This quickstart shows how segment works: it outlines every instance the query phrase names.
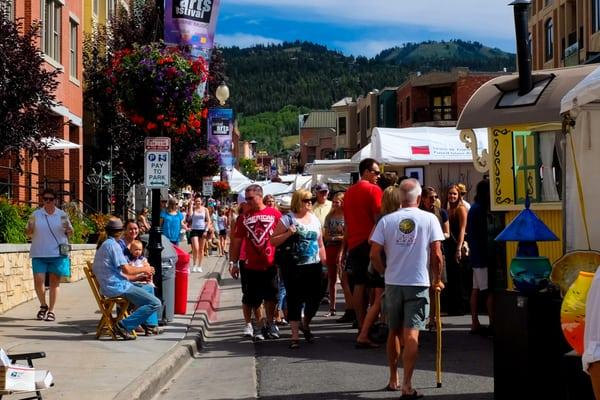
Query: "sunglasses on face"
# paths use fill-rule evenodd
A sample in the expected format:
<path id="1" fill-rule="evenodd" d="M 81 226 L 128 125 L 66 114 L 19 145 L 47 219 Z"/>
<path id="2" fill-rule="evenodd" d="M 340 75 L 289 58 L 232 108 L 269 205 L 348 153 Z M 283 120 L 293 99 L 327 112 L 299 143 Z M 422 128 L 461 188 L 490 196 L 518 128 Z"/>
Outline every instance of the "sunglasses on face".
<path id="1" fill-rule="evenodd" d="M 254 198 L 254 196 L 246 196 L 245 198 L 246 202 L 249 202 L 253 200 Z"/>
<path id="2" fill-rule="evenodd" d="M 43 197 L 43 200 L 48 202 L 50 201 L 54 201 L 55 198 L 53 197 Z"/>
<path id="3" fill-rule="evenodd" d="M 308 198 L 304 199 L 302 199 L 302 202 L 306 204 L 312 203 L 312 199 Z"/>
<path id="4" fill-rule="evenodd" d="M 379 176 L 381 173 L 381 171 L 375 170 L 370 170 L 370 172 L 377 176 Z"/>

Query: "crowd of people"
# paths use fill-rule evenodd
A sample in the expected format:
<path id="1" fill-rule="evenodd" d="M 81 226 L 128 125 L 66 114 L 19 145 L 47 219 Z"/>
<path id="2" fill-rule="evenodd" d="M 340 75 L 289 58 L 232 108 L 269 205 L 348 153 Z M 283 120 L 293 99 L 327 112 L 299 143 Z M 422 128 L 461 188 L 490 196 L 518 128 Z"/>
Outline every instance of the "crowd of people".
<path id="1" fill-rule="evenodd" d="M 289 322 L 291 333 L 289 349 L 301 347 L 300 333 L 309 344 L 316 341 L 310 324 L 321 303 L 329 303 L 329 318 L 337 315 L 336 296 L 339 284 L 344 297 L 345 311 L 335 322 L 350 323 L 358 330 L 355 347 L 362 350 L 379 347 L 370 334 L 374 326 L 382 322 L 388 326 L 387 349 L 390 376 L 386 390 L 399 390 L 406 396 L 418 396 L 410 383 L 417 356 L 419 330 L 435 328 L 435 310 L 430 310 L 430 299 L 436 290 L 443 291 L 442 311 L 450 315 L 464 315 L 470 307 L 472 317 L 471 334 L 492 334 L 491 296 L 488 287 L 487 215 L 489 210 L 489 181 L 478 182 L 473 206 L 465 201 L 465 184 L 453 184 L 445 188 L 445 203 L 441 201 L 435 188 L 421 186 L 416 179 L 404 177 L 384 185 L 379 180 L 382 172 L 376 160 L 366 159 L 359 164 L 360 180 L 345 191 L 330 195 L 327 184 L 317 184 L 314 195 L 304 188 L 294 192 L 290 201 L 276 202 L 271 196 L 264 196 L 260 185 L 250 185 L 238 200 L 239 208 L 231 223 L 231 236 L 229 270 L 233 278 L 241 278 L 244 323 L 243 335 L 257 341 L 280 338 L 278 325 Z M 486 297 L 491 326 L 483 327 L 478 318 L 479 297 L 483 293 Z M 404 368 L 404 377 L 401 383 L 396 371 L 401 356 Z"/>

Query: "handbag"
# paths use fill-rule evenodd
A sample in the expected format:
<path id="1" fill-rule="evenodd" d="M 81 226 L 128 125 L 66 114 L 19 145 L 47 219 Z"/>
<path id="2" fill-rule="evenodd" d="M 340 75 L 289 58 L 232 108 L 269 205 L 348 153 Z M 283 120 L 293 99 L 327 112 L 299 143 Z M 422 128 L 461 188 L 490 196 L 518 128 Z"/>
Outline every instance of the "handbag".
<path id="1" fill-rule="evenodd" d="M 299 245 L 299 235 L 296 232 L 292 235 L 276 248 L 275 255 L 275 263 L 279 266 L 289 266 L 296 265 L 299 260 L 299 253 L 298 249 Z M 284 216 L 289 218 L 289 223 L 292 224 L 293 222 L 292 218 L 289 214 Z"/>
<path id="2" fill-rule="evenodd" d="M 60 256 L 66 257 L 69 256 L 72 248 L 70 244 L 66 243 L 59 243 L 59 242 L 54 233 L 49 223 L 47 215 L 45 215 L 46 222 L 47 222 L 50 233 L 51 233 L 58 245 L 59 252 Z"/>

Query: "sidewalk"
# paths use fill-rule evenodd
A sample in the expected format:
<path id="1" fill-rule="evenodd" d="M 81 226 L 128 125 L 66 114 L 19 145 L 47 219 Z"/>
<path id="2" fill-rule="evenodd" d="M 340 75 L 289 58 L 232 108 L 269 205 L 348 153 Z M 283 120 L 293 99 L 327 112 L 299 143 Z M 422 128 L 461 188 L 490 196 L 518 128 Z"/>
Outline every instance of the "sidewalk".
<path id="1" fill-rule="evenodd" d="M 44 392 L 44 399 L 148 399 L 186 363 L 199 346 L 200 339 L 207 324 L 206 309 L 210 309 L 218 288 L 214 281 L 219 280 L 226 268 L 225 257 L 206 257 L 203 264 L 204 273 L 190 273 L 188 289 L 188 306 L 186 315 L 175 315 L 174 321 L 164 327 L 164 333 L 158 336 L 140 336 L 134 341 L 114 341 L 107 337 L 95 340 L 96 326 L 101 316 L 86 279 L 73 283 L 61 284 L 56 310 L 56 322 L 39 321 L 35 319 L 39 304 L 36 299 L 18 306 L 0 315 L 0 346 L 9 353 L 37 352 L 42 351 L 46 353 L 47 358 L 34 361 L 36 367 L 50 370 L 55 378 L 55 387 Z M 200 295 L 206 286 L 201 300 Z"/>

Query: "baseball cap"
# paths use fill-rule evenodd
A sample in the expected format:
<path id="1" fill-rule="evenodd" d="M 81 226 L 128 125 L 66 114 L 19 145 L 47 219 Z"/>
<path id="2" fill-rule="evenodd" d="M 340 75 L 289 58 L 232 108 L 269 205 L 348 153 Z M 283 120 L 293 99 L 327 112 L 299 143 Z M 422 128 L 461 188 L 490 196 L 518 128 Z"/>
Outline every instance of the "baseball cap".
<path id="1" fill-rule="evenodd" d="M 327 184 L 323 183 L 318 183 L 315 188 L 316 192 L 327 191 L 329 191 Z"/>

